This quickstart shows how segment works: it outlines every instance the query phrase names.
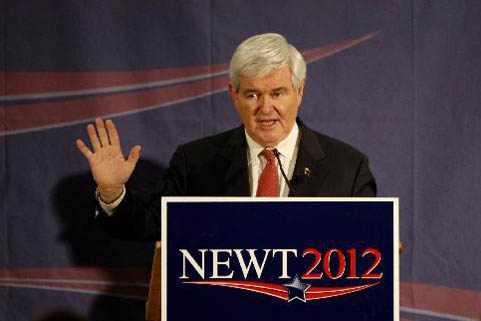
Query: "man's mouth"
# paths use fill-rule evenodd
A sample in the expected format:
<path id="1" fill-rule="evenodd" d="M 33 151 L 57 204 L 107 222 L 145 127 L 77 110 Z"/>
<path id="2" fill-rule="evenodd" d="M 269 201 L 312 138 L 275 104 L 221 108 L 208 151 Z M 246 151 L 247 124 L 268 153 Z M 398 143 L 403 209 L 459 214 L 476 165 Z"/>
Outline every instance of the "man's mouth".
<path id="1" fill-rule="evenodd" d="M 258 125 L 262 128 L 270 128 L 274 126 L 276 124 L 277 120 L 273 119 L 268 119 L 270 120 L 259 120 L 257 121 Z"/>

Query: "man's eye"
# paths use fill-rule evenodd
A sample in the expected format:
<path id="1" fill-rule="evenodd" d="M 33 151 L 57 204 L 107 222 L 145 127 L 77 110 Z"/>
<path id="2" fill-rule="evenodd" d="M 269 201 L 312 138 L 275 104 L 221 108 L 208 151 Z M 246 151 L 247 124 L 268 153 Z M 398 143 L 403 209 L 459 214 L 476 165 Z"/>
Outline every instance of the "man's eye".
<path id="1" fill-rule="evenodd" d="M 277 98 L 282 96 L 284 94 L 280 91 L 275 91 L 277 92 L 274 92 L 273 96 Z"/>
<path id="2" fill-rule="evenodd" d="M 247 98 L 252 100 L 256 100 L 258 96 L 256 93 L 249 93 L 251 94 L 247 94 L 246 98 L 247 96 Z"/>

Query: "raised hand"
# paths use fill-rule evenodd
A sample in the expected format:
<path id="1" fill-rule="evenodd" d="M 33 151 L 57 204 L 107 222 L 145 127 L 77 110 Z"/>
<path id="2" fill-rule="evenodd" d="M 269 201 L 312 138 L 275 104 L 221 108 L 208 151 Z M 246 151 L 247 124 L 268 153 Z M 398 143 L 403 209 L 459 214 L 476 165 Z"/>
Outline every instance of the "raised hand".
<path id="1" fill-rule="evenodd" d="M 87 132 L 93 149 L 93 153 L 81 139 L 77 139 L 76 144 L 78 148 L 87 159 L 94 179 L 97 184 L 101 199 L 107 203 L 111 203 L 120 196 L 123 190 L 123 186 L 129 179 L 135 167 L 140 155 L 141 146 L 137 145 L 132 148 L 126 160 L 121 149 L 118 133 L 112 120 L 107 119 L 105 123 L 98 117 L 95 121 L 95 127 L 92 123 L 87 126 Z"/>

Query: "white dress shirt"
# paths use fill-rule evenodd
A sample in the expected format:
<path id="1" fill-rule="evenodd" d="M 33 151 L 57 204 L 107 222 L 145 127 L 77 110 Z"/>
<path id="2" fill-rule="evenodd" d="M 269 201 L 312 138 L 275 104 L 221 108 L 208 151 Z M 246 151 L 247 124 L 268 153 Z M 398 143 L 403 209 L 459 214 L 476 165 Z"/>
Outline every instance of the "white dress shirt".
<path id="1" fill-rule="evenodd" d="M 299 128 L 296 122 L 290 133 L 275 147 L 279 153 L 284 172 L 286 173 L 288 179 L 290 180 L 292 177 L 297 157 L 299 144 Z M 265 149 L 256 142 L 245 132 L 248 145 L 248 154 L 247 156 L 249 172 L 249 177 L 251 196 L 255 197 L 257 192 L 258 182 L 260 176 L 267 163 L 267 161 L 264 156 L 259 154 Z M 285 180 L 282 175 L 279 164 L 277 164 L 280 187 L 280 196 L 287 197 L 289 193 L 289 189 Z"/>
<path id="2" fill-rule="evenodd" d="M 291 131 L 275 148 L 278 150 L 283 168 L 289 180 L 292 178 L 293 173 L 297 157 L 300 139 L 299 128 L 296 122 Z M 259 176 L 260 176 L 268 161 L 263 156 L 259 155 L 265 148 L 257 143 L 245 132 L 248 148 L 247 155 L 251 196 L 255 197 L 257 190 Z M 112 203 L 105 203 L 98 197 L 99 202 L 104 211 L 109 215 L 113 214 L 116 208 L 122 201 L 125 195 L 125 186 L 119 198 Z M 279 164 L 277 164 L 280 186 L 280 196 L 287 197 L 289 193 L 289 189 L 281 173 Z"/>

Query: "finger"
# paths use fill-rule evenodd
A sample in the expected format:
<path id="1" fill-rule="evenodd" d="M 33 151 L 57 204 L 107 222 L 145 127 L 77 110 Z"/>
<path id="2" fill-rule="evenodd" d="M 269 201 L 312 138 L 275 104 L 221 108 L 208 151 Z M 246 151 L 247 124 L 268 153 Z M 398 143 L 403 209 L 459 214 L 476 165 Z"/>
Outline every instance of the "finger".
<path id="1" fill-rule="evenodd" d="M 109 119 L 107 119 L 105 123 L 108 133 L 108 135 L 110 139 L 110 143 L 113 145 L 119 145 L 120 147 L 120 139 L 115 125 L 113 121 Z"/>
<path id="2" fill-rule="evenodd" d="M 96 118 L 95 121 L 100 142 L 102 146 L 108 146 L 109 144 L 108 135 L 107 137 L 107 132 L 106 132 L 103 120 L 100 118 Z"/>
<path id="3" fill-rule="evenodd" d="M 90 156 L 91 158 L 93 154 L 90 150 L 81 139 L 77 139 L 76 141 L 76 145 L 77 147 L 84 156 L 88 159 L 90 159 Z"/>
<path id="4" fill-rule="evenodd" d="M 129 154 L 127 162 L 131 164 L 129 165 L 135 166 L 140 156 L 141 146 L 139 145 L 135 145 L 131 150 Z"/>
<path id="5" fill-rule="evenodd" d="M 101 145 L 96 132 L 94 125 L 90 124 L 87 127 L 87 132 L 92 146 L 94 151 L 98 151 L 101 147 Z"/>

